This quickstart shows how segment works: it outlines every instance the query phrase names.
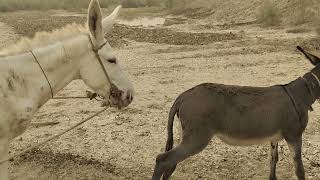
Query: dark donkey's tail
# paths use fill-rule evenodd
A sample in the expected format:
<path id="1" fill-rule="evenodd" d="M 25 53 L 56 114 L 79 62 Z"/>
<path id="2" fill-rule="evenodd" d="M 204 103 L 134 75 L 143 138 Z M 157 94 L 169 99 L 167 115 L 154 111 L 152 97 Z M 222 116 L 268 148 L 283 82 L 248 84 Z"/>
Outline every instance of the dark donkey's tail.
<path id="1" fill-rule="evenodd" d="M 166 152 L 171 150 L 173 147 L 173 126 L 174 118 L 177 113 L 178 116 L 178 112 L 180 107 L 180 100 L 179 96 L 175 101 L 173 105 L 170 110 L 168 119 L 168 123 L 167 130 L 168 134 L 166 146 L 165 150 Z M 163 176 L 163 180 L 168 180 L 169 178 L 175 170 L 176 168 L 176 163 L 175 165 L 171 167 L 167 170 L 164 172 Z"/>
<path id="2" fill-rule="evenodd" d="M 178 111 L 180 106 L 180 103 L 179 96 L 175 101 L 170 110 L 168 120 L 167 132 L 168 134 L 166 146 L 165 151 L 170 151 L 173 147 L 173 126 L 174 118 Z"/>

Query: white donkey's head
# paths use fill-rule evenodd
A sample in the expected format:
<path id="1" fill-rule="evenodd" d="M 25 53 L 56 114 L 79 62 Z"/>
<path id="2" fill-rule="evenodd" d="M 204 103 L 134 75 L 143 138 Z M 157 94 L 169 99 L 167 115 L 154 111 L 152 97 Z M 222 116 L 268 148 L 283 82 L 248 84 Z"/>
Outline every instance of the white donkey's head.
<path id="1" fill-rule="evenodd" d="M 111 30 L 117 16 L 118 16 L 121 6 L 118 6 L 111 15 L 103 19 L 100 6 L 98 0 L 91 0 L 91 2 L 88 11 L 88 28 L 90 36 L 89 42 L 90 40 L 89 46 L 93 49 L 84 57 L 82 57 L 80 69 L 80 75 L 84 82 L 98 94 L 106 99 L 108 99 L 111 106 L 114 106 L 119 108 L 128 106 L 132 102 L 134 94 L 133 85 L 129 80 L 126 74 L 122 69 L 113 52 L 111 47 L 104 37 L 104 33 Z"/>

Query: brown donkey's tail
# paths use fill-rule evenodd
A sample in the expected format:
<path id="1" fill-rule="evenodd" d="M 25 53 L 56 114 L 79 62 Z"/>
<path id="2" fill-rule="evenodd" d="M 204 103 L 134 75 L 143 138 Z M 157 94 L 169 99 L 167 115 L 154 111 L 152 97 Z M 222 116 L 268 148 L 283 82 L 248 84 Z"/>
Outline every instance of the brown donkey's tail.
<path id="1" fill-rule="evenodd" d="M 165 151 L 170 151 L 173 147 L 173 126 L 174 118 L 177 113 L 179 109 L 180 104 L 179 102 L 179 98 L 177 98 L 170 110 L 168 120 L 167 132 L 168 134 L 166 146 Z"/>
<path id="2" fill-rule="evenodd" d="M 177 113 L 180 107 L 180 102 L 179 97 L 178 97 L 171 108 L 169 113 L 168 122 L 167 130 L 168 134 L 166 146 L 165 150 L 166 152 L 171 150 L 173 147 L 173 126 L 174 118 L 176 114 L 179 116 Z M 168 180 L 169 178 L 175 170 L 177 164 L 174 164 L 174 165 L 164 172 L 162 180 Z"/>

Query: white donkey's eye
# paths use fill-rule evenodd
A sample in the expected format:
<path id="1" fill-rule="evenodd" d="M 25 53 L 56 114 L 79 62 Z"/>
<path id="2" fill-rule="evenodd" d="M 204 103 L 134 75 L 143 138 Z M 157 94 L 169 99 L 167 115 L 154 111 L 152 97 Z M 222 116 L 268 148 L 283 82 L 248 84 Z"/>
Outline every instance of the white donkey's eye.
<path id="1" fill-rule="evenodd" d="M 116 58 L 111 58 L 106 60 L 110 63 L 116 64 L 117 62 Z"/>

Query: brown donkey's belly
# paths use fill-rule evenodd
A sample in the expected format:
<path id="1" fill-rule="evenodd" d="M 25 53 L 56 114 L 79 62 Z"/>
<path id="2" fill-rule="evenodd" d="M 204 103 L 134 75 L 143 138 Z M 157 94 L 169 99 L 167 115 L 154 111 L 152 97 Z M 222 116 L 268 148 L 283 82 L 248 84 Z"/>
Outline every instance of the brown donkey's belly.
<path id="1" fill-rule="evenodd" d="M 279 141 L 283 138 L 280 132 L 267 136 L 263 137 L 241 138 L 221 133 L 217 134 L 216 136 L 224 142 L 230 145 L 239 146 L 248 146 L 262 144 L 269 142 L 275 142 Z"/>

